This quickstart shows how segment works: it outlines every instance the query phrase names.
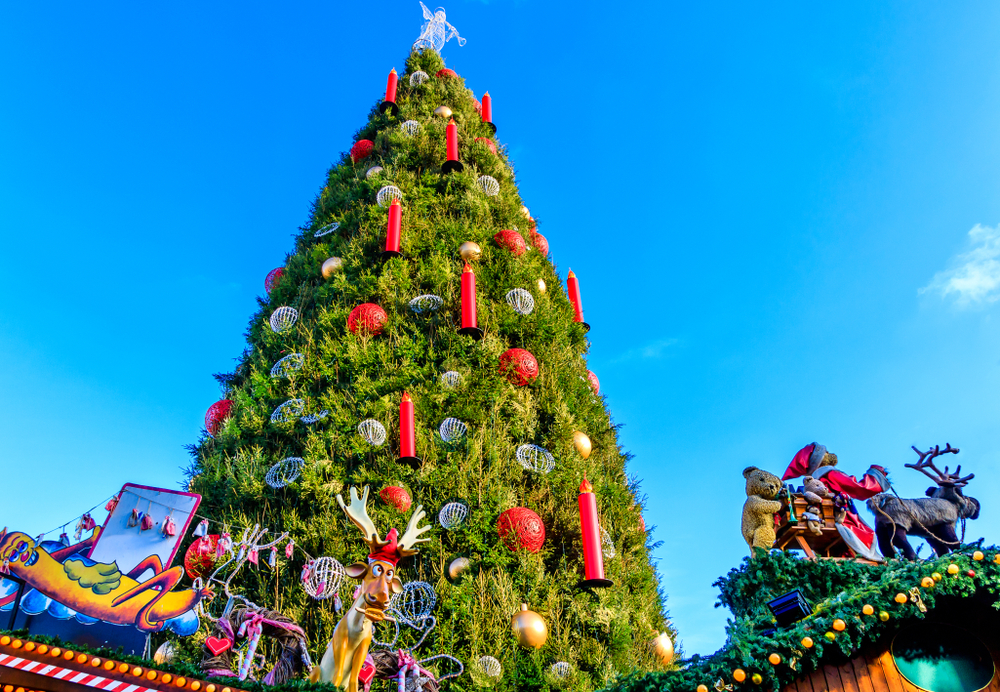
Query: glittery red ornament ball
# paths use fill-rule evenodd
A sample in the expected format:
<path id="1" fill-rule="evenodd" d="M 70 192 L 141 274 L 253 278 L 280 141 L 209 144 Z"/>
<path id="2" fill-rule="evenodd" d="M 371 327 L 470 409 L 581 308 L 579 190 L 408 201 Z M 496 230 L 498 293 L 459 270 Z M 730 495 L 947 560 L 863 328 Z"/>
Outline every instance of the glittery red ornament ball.
<path id="1" fill-rule="evenodd" d="M 481 103 L 477 98 L 473 97 L 474 106 L 477 112 L 481 115 L 482 108 L 482 104 Z"/>
<path id="2" fill-rule="evenodd" d="M 284 272 L 283 268 L 276 268 L 267 274 L 264 284 L 266 292 L 270 294 L 278 281 L 283 276 Z"/>
<path id="3" fill-rule="evenodd" d="M 358 333 L 359 331 L 373 335 L 378 335 L 382 333 L 387 319 L 387 314 L 381 307 L 376 304 L 370 303 L 364 303 L 353 309 L 348 318 L 348 326 L 352 333 Z"/>
<path id="4" fill-rule="evenodd" d="M 593 390 L 595 394 L 599 394 L 600 384 L 598 377 L 592 371 L 588 370 L 587 373 L 587 379 Z"/>
<path id="5" fill-rule="evenodd" d="M 512 551 L 523 549 L 533 553 L 537 552 L 543 547 L 545 536 L 545 527 L 539 515 L 532 510 L 522 507 L 516 507 L 505 511 L 500 516 L 497 523 L 497 530 L 501 540 Z"/>
<path id="6" fill-rule="evenodd" d="M 404 488 L 397 486 L 387 486 L 380 491 L 380 499 L 385 503 L 395 508 L 400 512 L 405 512 L 411 507 L 412 501 L 410 496 Z"/>
<path id="7" fill-rule="evenodd" d="M 352 147 L 350 151 L 350 155 L 352 162 L 356 163 L 368 157 L 371 153 L 374 147 L 374 142 L 364 139 L 356 142 Z"/>
<path id="8" fill-rule="evenodd" d="M 437 72 L 435 76 L 439 78 L 456 78 L 458 77 L 457 73 L 452 70 L 448 68 L 443 68 Z"/>
<path id="9" fill-rule="evenodd" d="M 219 560 L 216 555 L 217 546 L 219 535 L 208 535 L 196 539 L 188 548 L 184 557 L 184 567 L 187 574 L 191 579 L 207 577 L 217 565 Z"/>
<path id="10" fill-rule="evenodd" d="M 214 437 L 217 433 L 223 422 L 230 417 L 234 403 L 232 400 L 224 399 L 214 403 L 207 411 L 205 417 L 205 427 L 210 436 Z"/>
<path id="11" fill-rule="evenodd" d="M 530 237 L 532 244 L 543 256 L 547 256 L 549 253 L 549 247 L 547 239 L 541 234 L 536 231 L 532 230 L 529 237 Z"/>
<path id="12" fill-rule="evenodd" d="M 491 152 L 495 155 L 497 154 L 497 150 L 496 146 L 493 141 L 488 138 L 484 137 L 477 137 L 474 141 L 482 143 L 489 148 Z"/>
<path id="13" fill-rule="evenodd" d="M 516 256 L 522 255 L 526 252 L 527 248 L 526 244 L 523 238 L 517 231 L 510 229 L 506 229 L 500 231 L 494 235 L 494 240 L 499 246 L 508 250 Z"/>
<path id="14" fill-rule="evenodd" d="M 535 356 L 525 349 L 513 348 L 503 353 L 500 358 L 500 374 L 505 374 L 510 382 L 518 386 L 523 386 L 535 380 L 539 373 L 539 366 Z"/>

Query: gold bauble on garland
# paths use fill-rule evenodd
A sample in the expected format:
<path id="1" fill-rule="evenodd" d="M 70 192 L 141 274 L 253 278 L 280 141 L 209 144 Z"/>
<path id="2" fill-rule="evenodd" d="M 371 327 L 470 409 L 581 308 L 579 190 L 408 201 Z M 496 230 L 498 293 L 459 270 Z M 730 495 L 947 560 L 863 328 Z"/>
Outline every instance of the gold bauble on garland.
<path id="1" fill-rule="evenodd" d="M 802 646 L 805 648 L 811 648 L 814 644 L 814 643 L 811 637 L 805 636 L 801 641 Z"/>
<path id="2" fill-rule="evenodd" d="M 883 610 L 884 611 L 880 611 L 879 616 L 880 620 L 883 622 L 889 621 L 890 617 L 889 613 Z"/>
<path id="3" fill-rule="evenodd" d="M 978 550 L 975 550 L 972 556 L 972 559 L 976 561 L 980 561 L 984 559 L 984 553 Z"/>
<path id="4" fill-rule="evenodd" d="M 753 684 L 758 685 L 762 684 L 763 680 L 762 676 L 758 673 L 754 673 L 751 678 Z"/>
<path id="5" fill-rule="evenodd" d="M 528 648 L 539 649 L 547 642 L 548 630 L 545 621 L 534 611 L 529 610 L 526 603 L 522 603 L 520 611 L 514 614 L 511 619 L 512 630 L 520 645 Z"/>
<path id="6" fill-rule="evenodd" d="M 343 269 L 343 260 L 339 257 L 331 257 L 324 261 L 322 268 L 322 274 L 324 278 L 328 279 L 337 273 L 341 272 Z"/>
<path id="7" fill-rule="evenodd" d="M 449 564 L 448 571 L 449 577 L 453 580 L 455 580 L 472 565 L 469 559 L 465 557 L 458 557 Z"/>
<path id="8" fill-rule="evenodd" d="M 923 577 L 921 581 L 921 586 L 926 589 L 929 589 L 934 587 L 936 583 L 932 577 Z"/>
<path id="9" fill-rule="evenodd" d="M 948 565 L 947 570 L 948 574 L 955 575 L 959 573 L 959 568 L 957 564 L 952 563 Z"/>
<path id="10" fill-rule="evenodd" d="M 869 615 L 869 616 L 874 614 L 874 607 L 869 604 L 865 604 L 862 609 L 863 614 L 865 615 Z"/>
<path id="11" fill-rule="evenodd" d="M 442 105 L 434 109 L 434 115 L 444 118 L 450 118 L 453 114 L 452 110 L 448 106 Z"/>
<path id="12" fill-rule="evenodd" d="M 460 254 L 463 260 L 467 262 L 470 262 L 479 260 L 481 256 L 481 249 L 479 245 L 472 241 L 466 241 L 459 247 Z"/>
<path id="13" fill-rule="evenodd" d="M 650 642 L 651 649 L 654 655 L 661 664 L 666 666 L 673 662 L 674 654 L 674 646 L 672 641 L 666 632 L 662 633 L 654 631 L 654 637 Z"/>
<path id="14" fill-rule="evenodd" d="M 574 431 L 573 436 L 574 444 L 579 454 L 584 460 L 588 459 L 592 452 L 592 443 L 589 437 L 581 431 Z"/>
<path id="15" fill-rule="evenodd" d="M 894 600 L 896 603 L 901 605 L 906 603 L 908 599 L 907 595 L 901 592 L 895 595 Z"/>
<path id="16" fill-rule="evenodd" d="M 769 662 L 773 665 L 777 666 L 781 663 L 782 659 L 780 655 L 776 653 L 771 653 L 768 658 Z"/>
<path id="17" fill-rule="evenodd" d="M 832 626 L 834 630 L 839 632 L 846 630 L 846 622 L 843 620 L 838 618 L 833 621 Z"/>
<path id="18" fill-rule="evenodd" d="M 541 293 L 545 293 L 547 288 L 546 283 L 543 279 L 539 278 L 536 283 L 537 290 Z M 998 554 L 998 558 L 1000 558 L 1000 554 Z"/>

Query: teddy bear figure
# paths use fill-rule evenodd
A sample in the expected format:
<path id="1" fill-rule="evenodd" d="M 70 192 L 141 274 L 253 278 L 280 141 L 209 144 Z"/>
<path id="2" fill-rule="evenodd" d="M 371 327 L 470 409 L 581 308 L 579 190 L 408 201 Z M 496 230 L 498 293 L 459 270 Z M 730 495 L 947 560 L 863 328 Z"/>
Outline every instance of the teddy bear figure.
<path id="1" fill-rule="evenodd" d="M 774 527 L 774 514 L 781 510 L 782 504 L 775 499 L 783 486 L 782 480 L 775 475 L 751 465 L 742 471 L 746 482 L 747 499 L 743 507 L 742 522 L 742 534 L 753 554 L 756 547 L 765 550 L 771 549 L 776 538 Z"/>
<path id="2" fill-rule="evenodd" d="M 822 481 L 811 476 L 804 476 L 803 481 L 803 495 L 807 503 L 806 511 L 802 514 L 802 518 L 806 520 L 807 528 L 816 535 L 822 535 L 821 523 L 822 519 L 822 499 L 832 499 L 833 495 Z"/>

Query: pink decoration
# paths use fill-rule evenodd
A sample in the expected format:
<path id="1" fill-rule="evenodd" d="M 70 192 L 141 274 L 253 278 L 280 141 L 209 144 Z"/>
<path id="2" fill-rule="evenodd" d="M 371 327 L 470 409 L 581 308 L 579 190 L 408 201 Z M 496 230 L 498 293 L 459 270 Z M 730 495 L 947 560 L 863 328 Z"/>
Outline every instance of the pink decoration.
<path id="1" fill-rule="evenodd" d="M 600 386 L 600 382 L 597 376 L 592 371 L 588 370 L 587 373 L 587 379 L 590 385 L 593 390 L 595 395 L 599 394 Z"/>

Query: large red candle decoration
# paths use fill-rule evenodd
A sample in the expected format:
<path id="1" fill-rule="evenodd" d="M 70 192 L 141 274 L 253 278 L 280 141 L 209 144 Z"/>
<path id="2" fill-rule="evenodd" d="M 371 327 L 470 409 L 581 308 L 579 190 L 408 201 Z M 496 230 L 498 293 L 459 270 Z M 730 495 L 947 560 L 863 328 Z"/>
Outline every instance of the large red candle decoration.
<path id="1" fill-rule="evenodd" d="M 400 255 L 401 217 L 401 207 L 398 199 L 394 198 L 389 208 L 386 237 L 386 243 L 385 250 L 382 254 L 383 259 Z"/>
<path id="2" fill-rule="evenodd" d="M 414 410 L 414 404 L 408 392 L 404 392 L 401 400 L 399 412 L 400 454 L 399 460 L 415 466 L 421 460 L 416 456 Z"/>
<path id="3" fill-rule="evenodd" d="M 569 270 L 568 274 L 567 283 L 568 296 L 574 310 L 574 321 L 582 324 L 587 332 L 591 326 L 585 322 L 583 318 L 582 302 L 580 293 L 579 282 L 572 270 Z"/>
<path id="4" fill-rule="evenodd" d="M 495 135 L 497 127 L 492 123 L 492 99 L 487 91 L 482 98 L 481 109 L 481 113 L 482 121 L 488 125 Z"/>
<path id="5" fill-rule="evenodd" d="M 394 115 L 398 114 L 398 107 L 395 102 L 398 79 L 398 76 L 394 68 L 393 68 L 388 77 L 386 89 L 385 98 L 383 102 L 380 106 L 380 112 L 384 114 L 389 110 Z"/>
<path id="6" fill-rule="evenodd" d="M 477 317 L 476 290 L 476 278 L 471 266 L 466 262 L 464 266 L 461 282 L 461 323 L 460 334 L 472 336 L 476 340 L 482 339 L 483 334 L 482 330 L 478 328 Z"/>
<path id="7" fill-rule="evenodd" d="M 600 528 L 597 511 L 596 498 L 591 484 L 585 477 L 580 486 L 580 492 L 578 500 L 584 553 L 585 571 L 585 578 L 579 585 L 584 588 L 603 588 L 613 585 L 613 582 L 605 578 L 604 572 Z"/>
<path id="8" fill-rule="evenodd" d="M 459 161 L 458 148 L 457 126 L 452 118 L 446 128 L 446 160 L 442 170 L 445 172 L 459 171 L 463 170 L 463 164 Z"/>

